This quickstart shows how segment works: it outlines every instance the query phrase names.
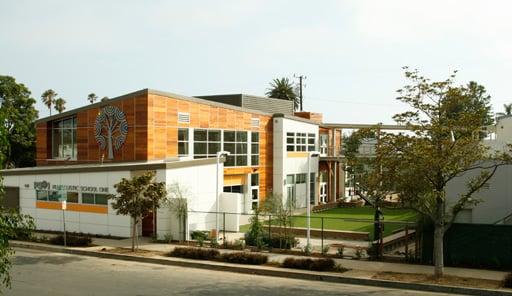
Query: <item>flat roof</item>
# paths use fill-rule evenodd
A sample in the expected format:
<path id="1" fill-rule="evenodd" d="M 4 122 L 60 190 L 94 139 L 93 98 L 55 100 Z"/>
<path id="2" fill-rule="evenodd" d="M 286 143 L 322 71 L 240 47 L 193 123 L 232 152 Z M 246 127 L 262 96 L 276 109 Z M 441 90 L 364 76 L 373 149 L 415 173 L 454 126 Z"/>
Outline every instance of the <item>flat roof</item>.
<path id="1" fill-rule="evenodd" d="M 39 119 L 35 121 L 36 123 L 47 122 L 53 120 L 67 117 L 81 111 L 96 107 L 100 107 L 108 105 L 114 102 L 142 95 L 158 95 L 170 98 L 178 99 L 191 102 L 213 106 L 238 111 L 262 115 L 272 117 L 274 113 L 269 113 L 258 110 L 245 108 L 232 105 L 194 97 L 186 96 L 147 88 L 99 102 L 72 109 L 64 112 Z M 289 119 L 302 121 L 305 119 L 295 116 L 288 116 Z M 257 97 L 256 95 L 251 97 Z"/>
<path id="2" fill-rule="evenodd" d="M 405 125 L 401 125 L 379 124 L 355 124 L 345 123 L 347 124 L 341 123 L 323 123 L 319 126 L 326 128 L 330 128 L 351 129 L 376 128 L 380 128 L 382 130 L 410 130 L 410 128 Z"/>
<path id="3" fill-rule="evenodd" d="M 0 175 L 5 176 L 27 175 L 38 174 L 49 174 L 72 173 L 100 172 L 117 171 L 145 170 L 168 169 L 172 169 L 197 166 L 212 164 L 216 164 L 216 158 L 197 159 L 189 160 L 180 160 L 177 158 L 159 161 L 130 162 L 110 163 L 105 163 L 101 164 L 97 163 L 87 164 L 74 164 L 66 165 L 44 166 L 8 169 L 0 170 Z M 220 162 L 224 162 L 223 158 Z"/>

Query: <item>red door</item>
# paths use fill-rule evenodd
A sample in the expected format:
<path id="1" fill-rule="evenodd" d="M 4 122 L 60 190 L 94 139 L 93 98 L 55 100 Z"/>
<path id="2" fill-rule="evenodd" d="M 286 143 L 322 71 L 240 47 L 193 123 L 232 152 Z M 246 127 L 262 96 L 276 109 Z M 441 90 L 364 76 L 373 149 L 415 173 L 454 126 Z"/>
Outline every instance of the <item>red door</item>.
<path id="1" fill-rule="evenodd" d="M 143 217 L 142 224 L 142 236 L 144 236 L 149 237 L 153 235 L 154 225 L 154 215 L 151 211 L 151 213 L 144 218 Z"/>

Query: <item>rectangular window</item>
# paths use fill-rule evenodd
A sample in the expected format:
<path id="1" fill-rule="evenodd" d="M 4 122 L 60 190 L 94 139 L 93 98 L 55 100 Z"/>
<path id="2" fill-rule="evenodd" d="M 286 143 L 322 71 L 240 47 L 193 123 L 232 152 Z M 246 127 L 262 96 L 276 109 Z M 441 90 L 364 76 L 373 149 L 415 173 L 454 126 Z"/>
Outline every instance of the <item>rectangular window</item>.
<path id="1" fill-rule="evenodd" d="M 243 193 L 243 186 L 241 185 L 236 185 L 232 186 L 224 186 L 223 188 L 223 192 L 236 193 Z"/>
<path id="2" fill-rule="evenodd" d="M 296 151 L 306 151 L 306 133 L 296 133 Z"/>
<path id="3" fill-rule="evenodd" d="M 82 203 L 85 204 L 108 205 L 108 195 L 106 194 L 100 194 L 86 193 L 82 193 Z"/>
<path id="4" fill-rule="evenodd" d="M 189 130 L 186 128 L 179 128 L 178 131 L 178 156 L 182 157 L 190 155 L 189 154 Z"/>
<path id="5" fill-rule="evenodd" d="M 296 174 L 296 184 L 302 184 L 306 183 L 306 175 L 308 174 Z"/>
<path id="6" fill-rule="evenodd" d="M 36 196 L 37 200 L 46 200 L 44 201 L 48 200 L 48 191 L 36 190 Z"/>
<path id="7" fill-rule="evenodd" d="M 60 194 L 56 191 L 49 191 L 48 194 L 48 200 L 51 201 L 59 201 L 60 199 Z"/>
<path id="8" fill-rule="evenodd" d="M 295 151 L 295 134 L 293 133 L 287 133 L 287 151 Z"/>
<path id="9" fill-rule="evenodd" d="M 315 203 L 315 195 L 316 191 L 315 186 L 316 182 L 315 177 L 316 176 L 315 173 L 310 173 L 310 203 L 313 204 Z"/>
<path id="10" fill-rule="evenodd" d="M 77 203 L 79 202 L 78 193 L 79 192 L 67 192 L 66 201 L 70 203 Z"/>
<path id="11" fill-rule="evenodd" d="M 72 117 L 61 120 L 52 122 L 52 157 L 56 159 L 76 159 L 77 157 L 76 125 L 77 125 L 76 117 Z"/>
<path id="12" fill-rule="evenodd" d="M 287 175 L 286 178 L 286 184 L 288 185 L 295 184 L 295 183 L 294 179 L 295 181 L 294 175 Z"/>
<path id="13" fill-rule="evenodd" d="M 252 166 L 256 166 L 259 165 L 259 133 L 257 132 L 252 132 L 251 135 L 251 164 Z"/>
<path id="14" fill-rule="evenodd" d="M 315 151 L 315 134 L 313 133 L 308 133 L 308 151 Z"/>
<path id="15" fill-rule="evenodd" d="M 224 131 L 224 150 L 231 153 L 227 158 L 224 164 L 226 166 L 247 166 L 248 150 L 247 152 L 248 139 L 246 131 Z"/>
<path id="16" fill-rule="evenodd" d="M 251 174 L 251 186 L 258 186 L 259 184 L 259 174 Z"/>
<path id="17" fill-rule="evenodd" d="M 323 155 L 327 155 L 327 149 L 328 145 L 327 143 L 328 139 L 328 135 L 326 134 L 320 134 L 320 153 Z"/>
<path id="18" fill-rule="evenodd" d="M 205 158 L 209 157 L 211 158 L 216 157 L 216 153 L 221 150 L 221 134 L 220 130 L 195 129 L 194 132 L 194 158 L 196 159 L 201 158 Z"/>

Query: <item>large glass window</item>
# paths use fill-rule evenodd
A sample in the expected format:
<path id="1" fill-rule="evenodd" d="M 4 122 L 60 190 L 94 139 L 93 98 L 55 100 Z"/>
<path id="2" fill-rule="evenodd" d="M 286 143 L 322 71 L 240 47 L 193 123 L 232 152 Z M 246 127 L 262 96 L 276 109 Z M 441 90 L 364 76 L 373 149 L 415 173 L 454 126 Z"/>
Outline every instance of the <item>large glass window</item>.
<path id="1" fill-rule="evenodd" d="M 87 204 L 106 205 L 108 204 L 108 195 L 106 194 L 83 193 L 82 193 L 82 203 Z"/>
<path id="2" fill-rule="evenodd" d="M 288 132 L 286 140 L 286 147 L 287 151 L 297 151 L 301 152 L 306 151 L 314 151 L 316 146 L 316 141 L 314 133 L 298 133 Z"/>
<path id="3" fill-rule="evenodd" d="M 306 183 L 306 178 L 307 174 L 296 174 L 296 179 L 295 184 L 302 184 Z"/>
<path id="4" fill-rule="evenodd" d="M 224 131 L 224 150 L 231 153 L 227 158 L 224 164 L 226 166 L 247 166 L 247 145 L 248 140 L 246 131 Z"/>
<path id="5" fill-rule="evenodd" d="M 195 159 L 199 158 L 216 157 L 216 153 L 221 150 L 221 131 L 217 130 L 195 129 L 194 132 L 194 157 Z"/>
<path id="6" fill-rule="evenodd" d="M 254 166 L 259 165 L 259 133 L 257 132 L 252 132 L 251 135 L 251 165 Z"/>
<path id="7" fill-rule="evenodd" d="M 52 158 L 65 158 L 76 159 L 77 155 L 76 127 L 77 122 L 76 117 L 73 117 L 62 120 L 52 122 Z"/>
<path id="8" fill-rule="evenodd" d="M 182 157 L 190 155 L 189 154 L 189 130 L 186 128 L 179 128 L 178 131 L 178 156 Z"/>

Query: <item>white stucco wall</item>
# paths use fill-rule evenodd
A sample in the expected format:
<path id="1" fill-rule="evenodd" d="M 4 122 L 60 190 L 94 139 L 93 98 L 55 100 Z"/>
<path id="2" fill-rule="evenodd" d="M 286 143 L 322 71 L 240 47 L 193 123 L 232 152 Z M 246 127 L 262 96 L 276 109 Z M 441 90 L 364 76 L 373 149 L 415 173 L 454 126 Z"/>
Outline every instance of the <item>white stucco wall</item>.
<path id="1" fill-rule="evenodd" d="M 318 125 L 301 121 L 279 117 L 273 119 L 273 168 L 274 172 L 273 179 L 273 192 L 282 196 L 284 203 L 287 199 L 286 188 L 286 175 L 307 173 L 307 157 L 289 157 L 286 148 L 286 136 L 288 132 L 301 133 L 314 133 L 316 141 L 315 151 L 318 151 L 319 147 L 318 139 L 319 129 Z M 300 206 L 306 207 L 305 199 L 306 197 L 306 184 L 298 184 L 296 188 L 296 199 Z M 310 164 L 310 172 L 318 174 L 318 169 L 319 157 L 312 157 Z"/>
<path id="2" fill-rule="evenodd" d="M 68 185 L 102 187 L 108 187 L 108 193 L 115 193 L 113 185 L 123 178 L 130 178 L 130 171 L 117 171 L 115 172 L 79 173 L 57 174 L 46 174 L 11 176 L 4 176 L 4 186 L 10 186 L 19 187 L 20 191 L 20 211 L 31 216 L 35 219 L 36 227 L 42 230 L 59 231 L 63 231 L 62 214 L 61 210 L 56 210 L 36 208 L 36 192 L 34 188 L 34 182 L 46 181 L 53 185 Z M 118 216 L 111 207 L 109 199 L 108 210 L 108 214 L 90 213 L 82 212 L 66 211 L 65 215 L 66 219 L 66 230 L 69 231 L 126 237 L 130 235 L 130 219 L 125 216 Z"/>
<path id="3" fill-rule="evenodd" d="M 507 166 L 499 167 L 495 174 L 488 183 L 488 188 L 481 189 L 478 193 L 474 194 L 474 198 L 482 199 L 482 202 L 474 207 L 466 209 L 462 214 L 457 217 L 456 222 L 466 223 L 491 224 L 499 220 L 512 213 L 512 164 Z M 458 199 L 459 194 L 467 190 L 467 183 L 469 179 L 478 175 L 480 171 L 473 171 L 465 174 L 451 181 L 447 187 L 447 198 L 450 204 L 455 203 Z"/>
<path id="4" fill-rule="evenodd" d="M 199 212 L 216 212 L 216 206 L 215 190 L 216 182 L 216 164 L 210 164 L 206 165 L 169 169 L 165 171 L 165 179 L 167 183 L 167 187 L 170 188 L 171 184 L 178 183 L 185 193 L 187 200 L 189 211 L 186 234 L 188 239 L 191 230 L 210 230 L 216 228 L 215 214 L 211 213 L 196 213 Z M 163 239 L 166 234 L 170 233 L 174 239 L 179 238 L 179 229 L 176 216 L 168 207 L 162 207 L 157 212 L 157 233 L 158 237 Z M 219 163 L 219 196 L 223 190 L 223 164 Z"/>

